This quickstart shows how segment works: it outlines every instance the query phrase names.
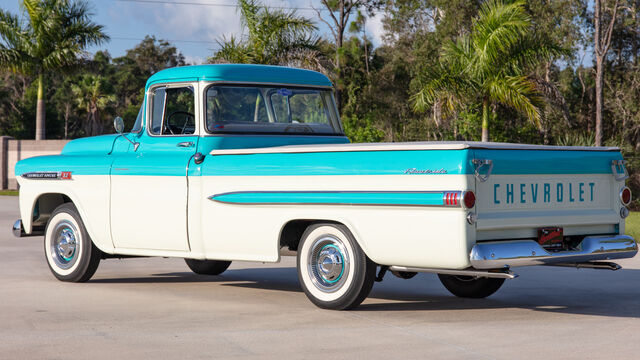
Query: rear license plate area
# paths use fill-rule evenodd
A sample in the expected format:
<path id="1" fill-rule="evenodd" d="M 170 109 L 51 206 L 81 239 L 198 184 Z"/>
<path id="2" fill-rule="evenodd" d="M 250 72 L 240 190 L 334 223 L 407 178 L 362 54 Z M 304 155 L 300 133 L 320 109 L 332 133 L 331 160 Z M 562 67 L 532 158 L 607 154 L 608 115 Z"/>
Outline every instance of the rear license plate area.
<path id="1" fill-rule="evenodd" d="M 560 250 L 564 248 L 564 243 L 563 228 L 559 227 L 545 227 L 538 229 L 538 237 L 537 241 L 543 248 L 548 249 L 556 249 Z"/>

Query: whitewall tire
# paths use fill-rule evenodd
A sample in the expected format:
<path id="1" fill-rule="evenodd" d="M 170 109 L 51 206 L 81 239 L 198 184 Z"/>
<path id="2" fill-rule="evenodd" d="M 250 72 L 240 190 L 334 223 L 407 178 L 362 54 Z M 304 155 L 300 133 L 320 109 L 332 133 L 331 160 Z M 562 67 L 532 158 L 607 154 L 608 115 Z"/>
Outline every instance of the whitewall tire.
<path id="1" fill-rule="evenodd" d="M 372 288 L 375 277 L 376 265 L 367 257 L 345 225 L 328 223 L 313 224 L 305 231 L 298 247 L 297 265 L 299 280 L 306 295 L 318 307 L 337 310 L 351 309 L 360 304 L 367 296 Z"/>
<path id="2" fill-rule="evenodd" d="M 61 281 L 78 282 L 88 281 L 96 271 L 102 255 L 100 250 L 96 248 L 88 234 L 76 208 L 72 203 L 65 203 L 56 208 L 53 212 L 46 226 L 44 240 L 44 247 L 46 259 L 50 269 L 54 276 Z"/>

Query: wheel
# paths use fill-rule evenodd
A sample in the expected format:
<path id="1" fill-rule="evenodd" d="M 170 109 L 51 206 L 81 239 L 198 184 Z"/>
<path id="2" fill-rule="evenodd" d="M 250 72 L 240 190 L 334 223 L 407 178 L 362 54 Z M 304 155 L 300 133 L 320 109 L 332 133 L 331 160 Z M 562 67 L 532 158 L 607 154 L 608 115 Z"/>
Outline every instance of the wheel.
<path id="1" fill-rule="evenodd" d="M 315 224 L 307 228 L 298 247 L 297 266 L 299 280 L 306 295 L 314 304 L 321 308 L 338 310 L 351 309 L 360 304 L 368 295 L 373 285 L 375 277 L 376 265 L 367 257 L 350 232 L 345 226 L 336 224 Z"/>
<path id="2" fill-rule="evenodd" d="M 101 252 L 93 243 L 75 206 L 71 203 L 66 203 L 57 207 L 53 212 L 46 226 L 44 240 L 44 248 L 47 262 L 51 271 L 56 278 L 62 281 L 75 282 L 86 282 L 91 278 L 97 269 L 102 256 Z"/>
<path id="3" fill-rule="evenodd" d="M 230 265 L 232 261 L 208 260 L 203 260 L 189 259 L 185 258 L 185 261 L 188 266 L 194 273 L 202 275 L 218 275 L 224 272 Z"/>
<path id="4" fill-rule="evenodd" d="M 464 276 L 437 274 L 440 280 L 447 290 L 448 290 L 455 296 L 467 298 L 484 298 L 493 294 L 501 287 L 505 280 L 501 278 L 490 278 L 482 277 L 478 278 L 470 276 Z"/>

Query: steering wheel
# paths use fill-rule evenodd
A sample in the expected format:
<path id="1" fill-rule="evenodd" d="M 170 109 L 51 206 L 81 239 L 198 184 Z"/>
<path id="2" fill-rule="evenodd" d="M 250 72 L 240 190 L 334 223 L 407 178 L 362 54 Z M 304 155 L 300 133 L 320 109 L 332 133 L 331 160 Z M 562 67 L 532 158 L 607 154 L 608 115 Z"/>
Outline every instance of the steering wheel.
<path id="1" fill-rule="evenodd" d="M 178 110 L 173 112 L 168 116 L 166 121 L 165 124 L 166 129 L 173 135 L 176 135 L 173 130 L 174 125 L 171 125 L 171 119 L 173 116 L 180 115 L 185 115 L 185 121 L 181 129 L 180 130 L 180 134 L 184 134 L 184 131 L 188 123 L 190 117 L 194 119 L 196 119 L 195 118 L 194 114 L 190 113 L 190 112 Z"/>

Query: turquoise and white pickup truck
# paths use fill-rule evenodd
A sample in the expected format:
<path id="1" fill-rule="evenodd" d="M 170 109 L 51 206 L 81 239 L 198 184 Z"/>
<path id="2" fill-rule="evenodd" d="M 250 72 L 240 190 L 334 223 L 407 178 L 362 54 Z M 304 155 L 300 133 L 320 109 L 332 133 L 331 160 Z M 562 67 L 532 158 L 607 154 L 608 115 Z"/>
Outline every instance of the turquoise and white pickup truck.
<path id="1" fill-rule="evenodd" d="M 315 72 L 281 67 L 242 65 L 203 65 L 168 69 L 153 75 L 147 82 L 144 102 L 131 132 L 123 133 L 122 119 L 115 118 L 116 134 L 79 139 L 69 142 L 60 155 L 29 158 L 18 163 L 14 172 L 19 177 L 21 218 L 12 227 L 17 236 L 44 235 L 46 259 L 53 274 L 60 280 L 78 282 L 90 280 L 101 259 L 135 256 L 182 257 L 195 273 L 217 275 L 226 270 L 232 260 L 278 262 L 283 254 L 296 254 L 299 280 L 308 298 L 321 308 L 352 309 L 366 298 L 376 280 L 381 280 L 387 271 L 406 279 L 420 272 L 437 273 L 444 286 L 458 297 L 486 297 L 496 292 L 506 279 L 514 278 L 513 267 L 528 265 L 555 265 L 610 269 L 620 268 L 611 260 L 634 257 L 638 245 L 623 230 L 632 194 L 623 181 L 628 176 L 619 149 L 539 146 L 511 144 L 461 142 L 350 144 L 344 134 L 328 77 Z"/>

